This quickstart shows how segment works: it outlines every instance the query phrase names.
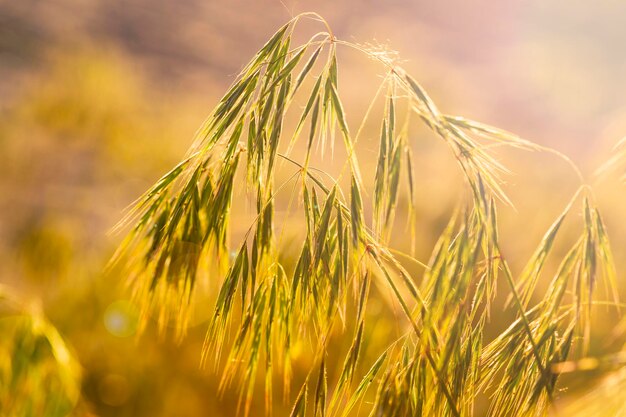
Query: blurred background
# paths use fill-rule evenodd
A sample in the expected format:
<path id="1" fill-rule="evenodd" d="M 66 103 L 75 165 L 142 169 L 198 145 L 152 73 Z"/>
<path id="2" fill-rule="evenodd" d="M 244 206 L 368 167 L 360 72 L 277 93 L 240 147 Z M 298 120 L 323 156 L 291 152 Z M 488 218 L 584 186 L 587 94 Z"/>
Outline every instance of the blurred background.
<path id="1" fill-rule="evenodd" d="M 316 11 L 327 19 L 338 38 L 396 49 L 407 71 L 420 81 L 443 111 L 492 124 L 569 155 L 591 183 L 594 170 L 611 156 L 611 148 L 626 132 L 626 3 L 618 1 L 419 1 L 270 1 L 130 0 L 123 2 L 99 0 L 0 0 L 0 281 L 26 305 L 38 307 L 67 342 L 83 373 L 76 416 L 234 416 L 236 394 L 216 395 L 218 380 L 211 372 L 197 368 L 206 325 L 200 322 L 180 345 L 158 337 L 150 325 L 143 336 L 136 338 L 137 316 L 119 273 L 102 273 L 121 236 L 107 233 L 123 215 L 123 210 L 183 156 L 196 129 L 244 65 L 280 25 L 302 11 Z M 503 208 L 501 216 L 505 249 L 513 266 L 519 269 L 580 184 L 567 164 L 550 154 L 503 151 L 500 156 L 513 173 L 505 186 L 516 208 Z M 416 138 L 418 204 L 418 258 L 425 259 L 456 202 L 463 183 L 446 148 L 433 137 Z M 383 70 L 354 52 L 339 49 L 342 95 L 351 123 L 357 124 L 371 98 L 370 87 Z M 626 288 L 626 227 L 622 222 L 625 204 L 624 187 L 611 177 L 594 183 L 597 201 L 604 213 L 617 260 L 622 294 Z M 612 323 L 598 319 L 596 353 L 614 350 Z M 366 132 L 364 159 L 377 157 L 367 150 L 367 137 L 376 138 L 379 126 L 372 125 Z M 585 375 L 581 387 L 595 383 L 595 374 Z M 409 243 L 398 237 L 393 244 L 405 248 Z M 570 235 L 576 235 L 576 213 Z"/>

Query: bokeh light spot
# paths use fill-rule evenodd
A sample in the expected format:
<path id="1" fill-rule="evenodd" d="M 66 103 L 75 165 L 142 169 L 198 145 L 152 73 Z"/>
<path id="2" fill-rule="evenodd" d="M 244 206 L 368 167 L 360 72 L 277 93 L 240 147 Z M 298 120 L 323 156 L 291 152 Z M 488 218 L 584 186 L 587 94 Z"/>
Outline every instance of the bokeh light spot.
<path id="1" fill-rule="evenodd" d="M 103 319 L 106 329 L 113 335 L 119 337 L 128 337 L 133 335 L 137 332 L 138 318 L 138 313 L 136 307 L 128 301 L 124 300 L 119 300 L 110 304 L 105 311 Z"/>

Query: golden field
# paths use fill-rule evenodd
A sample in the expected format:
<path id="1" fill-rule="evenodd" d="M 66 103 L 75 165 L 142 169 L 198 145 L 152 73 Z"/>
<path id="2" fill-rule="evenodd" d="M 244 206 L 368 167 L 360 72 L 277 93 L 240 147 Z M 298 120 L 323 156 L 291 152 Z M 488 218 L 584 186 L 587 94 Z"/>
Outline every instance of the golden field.
<path id="1" fill-rule="evenodd" d="M 520 273 L 549 228 L 581 186 L 603 217 L 615 261 L 617 290 L 626 298 L 626 238 L 623 163 L 616 145 L 626 132 L 623 71 L 626 67 L 624 7 L 620 2 L 551 4 L 542 2 L 391 2 L 385 5 L 363 2 L 212 2 L 188 1 L 155 3 L 139 0 L 124 5 L 101 1 L 58 0 L 45 3 L 27 1 L 0 3 L 0 403 L 0 416 L 236 416 L 240 394 L 236 384 L 220 392 L 221 369 L 200 368 L 203 346 L 223 272 L 215 265 L 229 262 L 208 257 L 207 282 L 196 289 L 186 336 L 178 340 L 171 329 L 161 333 L 155 316 L 142 322 L 140 300 L 133 298 L 128 271 L 120 266 L 106 267 L 130 227 L 113 230 L 134 202 L 184 157 L 197 130 L 244 67 L 276 30 L 297 14 L 313 8 L 325 18 L 338 38 L 386 53 L 422 85 L 442 112 L 488 123 L 553 151 L 495 146 L 487 150 L 511 172 L 502 175 L 501 187 L 512 203 L 498 202 L 500 248 L 515 275 Z M 447 145 L 414 117 L 407 138 L 413 159 L 414 198 L 411 206 L 407 180 L 403 177 L 387 245 L 425 264 L 454 211 L 469 201 L 468 184 Z M 574 371 L 563 375 L 556 387 L 554 406 L 545 411 L 555 415 L 620 415 L 623 410 L 625 322 L 611 295 L 600 280 L 592 313 L 588 352 L 573 352 Z M 385 74 L 383 66 L 350 48 L 337 48 L 339 88 L 348 125 L 355 134 Z M 391 291 L 381 285 L 370 297 L 357 377 L 361 378 L 387 346 L 409 328 Z M 275 196 L 275 247 L 286 269 L 295 267 L 306 225 L 298 192 L 287 187 Z M 368 224 L 373 214 L 381 115 L 385 101 L 374 104 L 371 117 L 363 123 L 356 151 L 363 175 L 363 211 Z M 228 235 L 229 259 L 234 262 L 241 241 L 256 215 L 255 200 L 242 173 L 235 180 Z M 585 224 L 581 198 L 577 199 L 561 230 L 531 302 L 538 302 L 549 290 L 549 279 Z M 314 358 L 305 340 L 293 345 L 293 384 L 285 401 L 280 376 L 275 377 L 273 415 L 288 416 Z M 330 382 L 340 377 L 343 356 L 350 348 L 356 324 L 343 317 L 329 335 L 333 348 L 326 364 Z M 498 283 L 484 333 L 485 343 L 494 340 L 517 316 L 505 304 L 509 293 L 504 281 Z M 338 132 L 336 149 L 315 155 L 310 165 L 337 177 L 344 171 L 347 157 Z M 263 373 L 259 373 L 249 415 L 264 416 Z M 303 43 L 321 27 L 318 22 L 305 18 L 292 43 Z M 294 169 L 282 160 L 275 173 L 277 184 L 288 181 Z M 490 392 L 476 398 L 474 415 L 488 415 Z M 366 415 L 376 390 L 372 389 L 352 415 Z M 409 259 L 402 260 L 419 285 L 423 270 Z M 307 95 L 295 96 L 293 108 L 304 109 Z M 292 130 L 297 122 L 297 110 L 284 124 Z M 341 188 L 349 195 L 350 183 L 345 177 Z M 596 362 L 575 362 L 580 358 L 602 358 Z M 615 157 L 609 170 L 598 170 Z M 343 313 L 353 318 L 353 307 Z"/>

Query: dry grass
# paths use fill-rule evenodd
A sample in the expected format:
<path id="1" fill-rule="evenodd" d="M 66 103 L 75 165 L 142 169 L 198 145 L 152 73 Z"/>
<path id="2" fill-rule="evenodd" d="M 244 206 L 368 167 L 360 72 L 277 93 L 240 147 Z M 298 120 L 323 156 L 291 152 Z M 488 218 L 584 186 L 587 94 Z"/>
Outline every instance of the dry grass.
<path id="1" fill-rule="evenodd" d="M 421 86 L 386 54 L 336 39 L 324 21 L 316 14 L 303 14 L 279 29 L 243 70 L 199 131 L 186 159 L 160 179 L 139 200 L 121 225 L 133 228 L 115 258 L 127 259 L 132 287 L 146 317 L 155 314 L 162 329 L 175 322 L 176 337 L 183 337 L 189 318 L 189 305 L 200 280 L 219 281 L 213 316 L 207 334 L 202 362 L 221 369 L 223 390 L 240 387 L 241 413 L 247 415 L 258 378 L 264 381 L 267 413 L 272 412 L 274 374 L 282 374 L 285 393 L 289 393 L 293 362 L 305 345 L 312 363 L 293 400 L 292 416 L 345 416 L 357 410 L 379 416 L 472 416 L 480 396 L 488 396 L 490 416 L 546 415 L 557 392 L 559 364 L 586 356 L 591 335 L 590 318 L 600 283 L 605 283 L 616 306 L 616 281 L 608 238 L 590 187 L 582 186 L 539 244 L 523 271 L 517 275 L 509 268 L 498 237 L 497 206 L 509 203 L 500 178 L 508 172 L 491 151 L 500 146 L 537 151 L 546 150 L 512 134 L 474 121 L 442 113 Z M 401 184 L 407 184 L 410 207 L 417 197 L 414 186 L 408 117 L 416 116 L 451 149 L 469 189 L 425 264 L 388 247 Z M 385 93 L 372 200 L 372 220 L 366 221 L 364 179 L 355 150 L 356 137 L 348 125 L 340 94 L 337 56 L 339 48 L 352 48 L 379 62 L 385 71 L 381 88 Z M 371 364 L 361 363 L 369 299 L 391 291 L 393 304 L 401 306 L 404 333 Z M 292 185 L 305 226 L 295 267 L 282 263 L 276 242 L 274 205 L 276 195 Z M 583 214 L 582 229 L 554 275 L 548 278 L 548 291 L 537 299 L 537 285 L 565 217 L 571 212 Z M 248 194 L 256 200 L 256 216 L 241 242 L 230 242 L 228 231 L 233 192 L 239 185 L 237 173 L 243 173 Z M 484 333 L 498 285 L 510 296 L 506 307 L 516 319 L 492 341 Z M 347 158 L 345 167 L 335 179 L 311 163 L 313 154 L 334 151 L 335 142 L 342 143 Z M 328 380 L 327 357 L 336 354 L 327 343 L 341 325 L 350 344 L 334 380 Z M 292 45 L 292 34 L 299 21 L 307 17 L 324 23 L 323 30 L 301 45 Z M 424 266 L 422 275 L 408 272 L 403 262 L 408 258 Z M 278 168 L 293 170 L 287 182 L 278 184 L 275 179 Z M 308 97 L 302 111 L 293 106 L 296 94 Z M 294 116 L 298 123 L 289 132 L 284 120 Z"/>
<path id="2" fill-rule="evenodd" d="M 61 417 L 69 414 L 78 401 L 80 390 L 80 366 L 58 332 L 36 309 L 25 306 L 6 289 L 0 285 L 0 332 L 2 339 L 0 346 L 0 416 L 34 416 Z"/>

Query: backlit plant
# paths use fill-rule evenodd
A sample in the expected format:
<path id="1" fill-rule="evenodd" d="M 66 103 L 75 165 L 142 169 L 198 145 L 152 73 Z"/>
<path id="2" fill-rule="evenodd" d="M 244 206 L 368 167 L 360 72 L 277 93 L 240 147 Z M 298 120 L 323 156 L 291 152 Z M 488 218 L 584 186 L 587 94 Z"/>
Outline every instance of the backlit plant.
<path id="1" fill-rule="evenodd" d="M 240 411 L 247 416 L 256 384 L 265 386 L 266 411 L 271 413 L 276 375 L 283 375 L 282 387 L 288 399 L 293 363 L 307 354 L 309 367 L 291 399 L 293 416 L 343 416 L 365 412 L 375 416 L 471 416 L 481 395 L 489 400 L 489 416 L 546 415 L 557 392 L 559 365 L 586 355 L 591 335 L 591 309 L 600 283 L 617 305 L 616 278 L 606 230 L 590 189 L 583 185 L 545 235 L 521 273 L 513 273 L 501 249 L 497 219 L 498 205 L 510 204 L 500 180 L 508 171 L 493 155 L 493 148 L 502 146 L 534 151 L 551 151 L 491 126 L 443 113 L 415 79 L 398 66 L 394 54 L 337 39 L 324 20 L 314 14 L 301 14 L 278 30 L 245 67 L 198 132 L 186 157 L 141 197 L 121 225 L 133 227 L 114 259 L 125 259 L 132 288 L 146 318 L 154 315 L 163 331 L 173 323 L 178 337 L 183 337 L 189 321 L 191 303 L 199 287 L 209 288 L 214 294 L 212 312 L 201 361 L 220 369 L 222 389 L 240 389 Z M 417 118 L 451 149 L 469 190 L 434 247 L 427 263 L 389 245 L 398 204 L 406 204 L 412 234 L 417 198 L 411 143 L 416 140 L 409 118 Z M 342 48 L 354 49 L 379 63 L 384 72 L 378 92 L 359 129 L 349 126 L 340 92 L 338 55 Z M 375 297 L 400 307 L 402 336 L 390 341 L 375 361 L 365 364 L 362 354 L 368 333 L 368 302 Z M 554 273 L 547 277 L 547 292 L 537 295 L 537 286 L 564 219 L 571 212 L 582 213 L 582 230 Z M 292 206 L 278 216 L 275 197 L 288 192 L 302 225 L 295 263 L 286 261 L 276 240 Z M 376 169 L 371 174 L 360 169 L 356 146 L 366 120 L 377 118 L 380 130 Z M 241 190 L 256 208 L 246 233 L 236 241 L 229 234 L 234 193 Z M 505 308 L 516 318 L 495 338 L 484 335 L 497 288 L 509 295 Z M 291 41 L 298 23 L 307 17 L 322 22 L 324 29 L 300 45 Z M 319 156 L 329 152 L 345 155 L 346 163 L 336 176 L 319 164 Z M 328 345 L 337 332 L 350 339 L 348 351 L 340 353 Z M 338 371 L 329 379 L 328 357 L 341 354 Z M 405 185 L 406 203 L 398 199 Z M 376 117 L 375 104 L 384 107 Z"/>

